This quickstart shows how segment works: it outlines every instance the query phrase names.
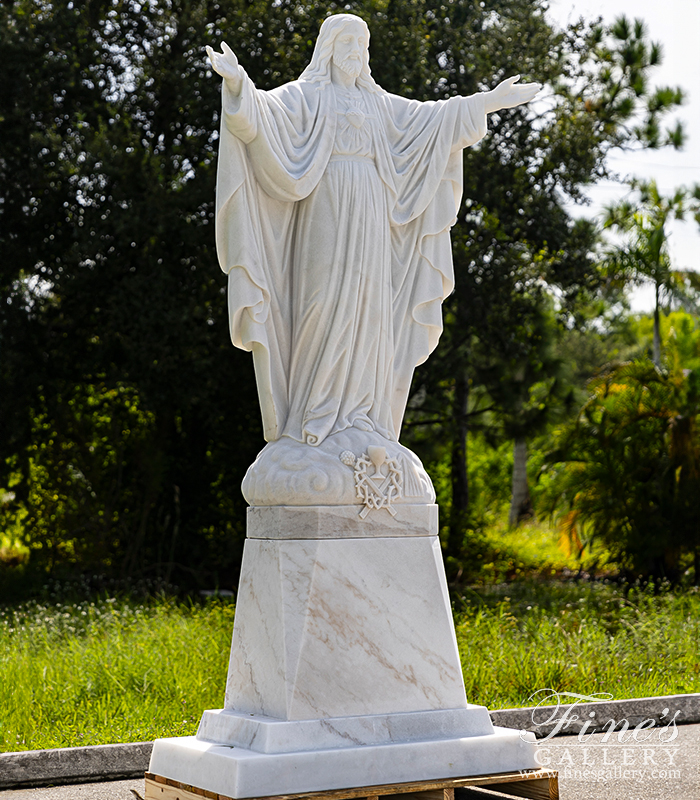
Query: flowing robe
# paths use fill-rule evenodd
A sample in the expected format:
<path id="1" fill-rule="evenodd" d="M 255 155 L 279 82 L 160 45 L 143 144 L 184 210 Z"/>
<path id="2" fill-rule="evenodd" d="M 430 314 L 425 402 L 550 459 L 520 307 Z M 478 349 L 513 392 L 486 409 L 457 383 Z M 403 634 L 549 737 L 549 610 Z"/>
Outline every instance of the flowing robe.
<path id="1" fill-rule="evenodd" d="M 281 435 L 316 446 L 329 435 L 351 427 L 373 431 L 397 441 L 414 370 L 435 348 L 442 329 L 441 303 L 454 287 L 449 231 L 455 220 L 462 192 L 462 149 L 479 141 L 487 131 L 483 96 L 420 103 L 379 91 L 340 92 L 331 83 L 296 81 L 269 92 L 258 91 L 246 76 L 239 96 L 232 95 L 224 80 L 222 125 L 217 188 L 217 249 L 222 269 L 228 273 L 231 334 L 234 345 L 253 352 L 266 440 L 275 442 Z"/>

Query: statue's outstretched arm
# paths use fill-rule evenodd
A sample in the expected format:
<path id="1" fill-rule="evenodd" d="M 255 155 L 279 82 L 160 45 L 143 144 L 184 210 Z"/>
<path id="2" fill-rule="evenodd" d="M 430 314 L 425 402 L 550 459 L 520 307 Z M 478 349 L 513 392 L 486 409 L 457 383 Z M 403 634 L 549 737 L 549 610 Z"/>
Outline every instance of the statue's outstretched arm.
<path id="1" fill-rule="evenodd" d="M 210 46 L 206 46 L 206 50 L 214 70 L 227 81 L 231 92 L 236 96 L 240 94 L 243 78 L 243 72 L 239 65 L 238 59 L 229 46 L 224 42 L 222 45 L 222 53 L 217 53 Z"/>
<path id="2" fill-rule="evenodd" d="M 530 101 L 536 96 L 541 88 L 541 85 L 537 83 L 521 84 L 515 85 L 521 76 L 517 75 L 503 81 L 494 89 L 485 93 L 485 107 L 486 113 L 491 113 L 502 109 L 515 107 Z"/>

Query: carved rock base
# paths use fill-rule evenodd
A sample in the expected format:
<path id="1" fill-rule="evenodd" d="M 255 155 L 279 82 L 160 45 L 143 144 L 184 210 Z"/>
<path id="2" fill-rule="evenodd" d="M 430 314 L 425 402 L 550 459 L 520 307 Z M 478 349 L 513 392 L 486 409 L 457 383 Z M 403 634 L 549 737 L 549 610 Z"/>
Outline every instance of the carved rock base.
<path id="1" fill-rule="evenodd" d="M 341 455 L 348 453 L 358 458 L 373 447 L 385 450 L 385 462 L 380 468 L 384 478 L 388 477 L 387 463 L 393 460 L 401 473 L 402 494 L 392 499 L 391 504 L 431 504 L 435 502 L 435 493 L 430 479 L 417 456 L 401 444 L 386 439 L 378 433 L 350 428 L 327 437 L 319 446 L 312 446 L 284 437 L 266 445 L 247 472 L 242 485 L 243 495 L 250 506 L 313 506 L 362 505 L 363 501 L 359 495 L 353 467 L 341 460 Z M 387 512 L 380 508 L 369 513 Z M 386 486 L 381 490 L 387 493 L 391 487 Z"/>

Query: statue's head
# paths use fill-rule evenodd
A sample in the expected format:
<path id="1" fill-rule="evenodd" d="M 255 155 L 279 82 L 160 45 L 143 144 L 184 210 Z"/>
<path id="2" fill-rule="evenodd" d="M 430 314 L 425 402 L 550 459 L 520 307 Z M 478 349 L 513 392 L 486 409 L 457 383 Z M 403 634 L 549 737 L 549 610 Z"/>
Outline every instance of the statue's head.
<path id="1" fill-rule="evenodd" d="M 337 14 L 327 18 L 321 25 L 311 61 L 300 77 L 301 80 L 327 83 L 331 81 L 331 63 L 357 79 L 357 85 L 373 91 L 381 91 L 371 76 L 369 65 L 369 44 L 370 34 L 367 24 L 360 17 L 350 14 Z"/>

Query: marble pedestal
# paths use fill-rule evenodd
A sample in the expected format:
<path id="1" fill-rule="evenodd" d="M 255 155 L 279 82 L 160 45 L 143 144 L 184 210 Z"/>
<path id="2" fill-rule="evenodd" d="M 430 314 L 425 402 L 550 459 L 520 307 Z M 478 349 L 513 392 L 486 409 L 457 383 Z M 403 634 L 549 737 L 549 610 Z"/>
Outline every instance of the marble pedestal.
<path id="1" fill-rule="evenodd" d="M 425 780 L 537 768 L 533 735 L 493 727 L 485 707 L 467 705 L 437 531 L 437 507 L 402 505 L 393 517 L 384 509 L 374 510 L 365 520 L 358 517 L 359 506 L 251 508 L 238 596 L 224 710 L 205 711 L 196 737 L 156 740 L 149 772 L 231 797 L 243 798 Z"/>

